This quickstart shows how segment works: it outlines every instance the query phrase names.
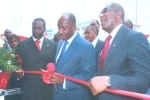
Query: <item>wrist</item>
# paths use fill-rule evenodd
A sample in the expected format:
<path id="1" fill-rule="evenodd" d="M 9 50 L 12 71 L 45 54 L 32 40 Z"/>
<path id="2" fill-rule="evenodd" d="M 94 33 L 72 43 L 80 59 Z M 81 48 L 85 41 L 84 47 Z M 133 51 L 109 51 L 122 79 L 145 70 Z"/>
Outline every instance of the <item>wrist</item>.
<path id="1" fill-rule="evenodd" d="M 106 81 L 107 88 L 108 87 L 112 86 L 111 85 L 110 78 L 109 75 Z"/>

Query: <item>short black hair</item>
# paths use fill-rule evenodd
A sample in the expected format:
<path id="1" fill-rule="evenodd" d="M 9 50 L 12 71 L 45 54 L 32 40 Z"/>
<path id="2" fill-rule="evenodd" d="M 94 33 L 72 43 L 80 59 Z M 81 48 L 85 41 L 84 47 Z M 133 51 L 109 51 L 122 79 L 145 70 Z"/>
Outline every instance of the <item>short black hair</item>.
<path id="1" fill-rule="evenodd" d="M 99 32 L 99 31 L 98 27 L 94 26 L 90 26 L 92 25 L 88 26 L 87 26 L 85 30 L 88 29 L 89 29 L 96 33 L 97 36 Z"/>
<path id="2" fill-rule="evenodd" d="M 42 21 L 44 26 L 45 27 L 46 27 L 46 23 L 44 19 L 42 18 L 35 18 L 32 23 L 32 26 L 34 22 L 37 21 Z"/>

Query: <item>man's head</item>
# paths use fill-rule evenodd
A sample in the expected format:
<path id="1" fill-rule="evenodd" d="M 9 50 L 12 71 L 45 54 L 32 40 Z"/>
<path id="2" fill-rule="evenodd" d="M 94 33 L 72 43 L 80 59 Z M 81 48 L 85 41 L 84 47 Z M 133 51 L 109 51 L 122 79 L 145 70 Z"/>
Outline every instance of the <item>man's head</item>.
<path id="1" fill-rule="evenodd" d="M 15 34 L 12 34 L 10 38 L 10 44 L 11 48 L 16 48 L 18 43 L 20 42 L 20 41 L 19 37 Z"/>
<path id="2" fill-rule="evenodd" d="M 91 42 L 97 37 L 98 33 L 98 28 L 95 26 L 87 26 L 84 33 L 85 37 L 85 38 Z"/>
<path id="3" fill-rule="evenodd" d="M 117 25 L 122 24 L 123 24 L 124 20 L 124 16 L 125 16 L 123 7 L 119 4 L 115 3 L 110 3 L 104 7 L 100 14 L 100 18 L 102 29 L 109 33 L 113 32 L 112 31 Z"/>
<path id="4" fill-rule="evenodd" d="M 46 29 L 46 24 L 44 20 L 45 19 L 39 18 L 37 18 L 33 20 L 32 25 L 32 35 L 37 39 L 41 39 L 39 38 L 43 37 L 44 33 Z"/>
<path id="5" fill-rule="evenodd" d="M 124 25 L 131 29 L 133 29 L 133 24 L 131 20 L 127 19 L 124 21 Z"/>
<path id="6" fill-rule="evenodd" d="M 57 43 L 60 39 L 61 41 L 61 37 L 59 32 L 57 32 L 54 36 L 53 40 Z"/>
<path id="7" fill-rule="evenodd" d="M 90 25 L 91 26 L 96 26 L 99 30 L 100 26 L 99 21 L 95 19 L 92 19 Z"/>
<path id="8" fill-rule="evenodd" d="M 7 40 L 9 40 L 11 35 L 13 34 L 11 30 L 10 29 L 6 29 L 4 32 L 4 36 L 5 36 Z"/>
<path id="9" fill-rule="evenodd" d="M 76 20 L 75 16 L 71 13 L 65 13 L 59 18 L 58 23 L 58 30 L 61 36 L 61 39 L 66 40 L 68 40 L 74 33 L 76 29 Z"/>

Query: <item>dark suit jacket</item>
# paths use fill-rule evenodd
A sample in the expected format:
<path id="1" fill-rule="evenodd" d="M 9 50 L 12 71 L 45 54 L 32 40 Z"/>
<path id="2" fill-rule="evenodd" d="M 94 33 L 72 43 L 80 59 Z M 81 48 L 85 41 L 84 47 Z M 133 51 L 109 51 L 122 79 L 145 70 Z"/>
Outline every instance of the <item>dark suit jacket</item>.
<path id="1" fill-rule="evenodd" d="M 46 65 L 50 62 L 54 62 L 55 52 L 55 44 L 51 40 L 44 38 L 42 46 L 41 51 L 40 51 L 37 49 L 35 44 L 32 38 L 30 38 L 26 40 L 19 43 L 17 48 L 17 52 L 21 57 L 23 61 L 22 65 L 22 69 L 25 70 L 35 70 L 46 69 Z M 25 74 L 23 78 L 23 90 L 22 88 L 23 94 L 23 100 L 52 100 L 52 92 L 51 85 L 47 85 L 43 82 L 41 77 L 40 75 L 26 74 Z"/>
<path id="2" fill-rule="evenodd" d="M 99 73 L 99 64 L 100 58 L 99 60 L 100 54 L 100 53 L 102 49 L 104 42 L 100 40 L 98 40 L 95 47 L 95 51 L 96 61 L 97 70 Z"/>
<path id="3" fill-rule="evenodd" d="M 65 61 L 60 65 L 62 66 L 56 66 L 56 71 L 60 73 L 74 77 L 80 79 L 88 81 L 92 78 L 94 74 L 96 69 L 95 66 L 95 52 L 93 47 L 92 44 L 83 38 L 78 34 L 74 39 L 66 52 L 66 54 L 63 61 Z M 62 83 L 61 85 L 57 85 L 57 93 L 54 93 L 54 100 L 91 100 L 91 94 L 87 87 L 84 86 L 70 81 L 67 81 L 66 84 L 66 89 L 63 89 Z M 58 44 L 57 55 L 62 44 L 62 42 L 61 40 Z"/>
<path id="4" fill-rule="evenodd" d="M 100 74 L 103 75 L 109 75 L 111 79 L 110 78 L 111 84 L 111 88 L 120 89 L 130 91 L 138 92 L 142 93 L 146 93 L 147 90 L 150 85 L 150 48 L 148 42 L 144 36 L 144 35 L 138 32 L 132 31 L 134 30 L 129 29 L 124 26 L 122 26 L 116 36 L 112 42 L 105 61 L 104 66 L 103 73 Z M 136 100 L 135 98 L 131 98 L 123 96 L 116 95 L 104 92 L 104 93 L 99 94 L 99 100 Z"/>
<path id="5" fill-rule="evenodd" d="M 104 42 L 98 39 L 98 40 L 95 47 L 95 51 L 96 65 L 96 69 L 95 76 L 98 75 L 99 75 L 99 70 L 100 72 L 99 65 L 99 59 L 100 61 L 99 57 L 101 56 L 99 56 L 103 46 Z M 92 100 L 98 100 L 98 95 L 94 96 L 93 96 Z"/>

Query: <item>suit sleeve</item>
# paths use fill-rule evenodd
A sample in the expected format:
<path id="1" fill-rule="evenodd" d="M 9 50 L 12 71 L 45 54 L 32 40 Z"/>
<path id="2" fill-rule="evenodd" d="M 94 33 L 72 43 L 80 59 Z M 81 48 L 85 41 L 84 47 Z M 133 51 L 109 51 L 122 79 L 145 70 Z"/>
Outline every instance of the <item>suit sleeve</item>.
<path id="1" fill-rule="evenodd" d="M 113 88 L 132 91 L 138 92 L 142 92 L 145 93 L 150 86 L 150 47 L 147 40 L 145 38 L 142 34 L 137 34 L 133 36 L 133 43 L 129 44 L 130 45 L 130 49 L 128 49 L 127 59 L 128 59 L 129 66 L 131 67 L 132 73 L 130 73 L 122 75 L 118 75 L 116 74 L 110 75 L 111 79 L 111 87 Z"/>

